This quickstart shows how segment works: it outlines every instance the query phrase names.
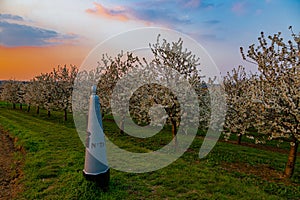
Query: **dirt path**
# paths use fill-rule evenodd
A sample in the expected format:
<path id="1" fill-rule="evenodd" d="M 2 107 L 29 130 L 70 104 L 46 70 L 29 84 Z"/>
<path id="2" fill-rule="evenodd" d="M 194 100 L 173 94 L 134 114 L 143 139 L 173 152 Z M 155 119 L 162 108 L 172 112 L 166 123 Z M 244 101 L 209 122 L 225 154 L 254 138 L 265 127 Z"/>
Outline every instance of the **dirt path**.
<path id="1" fill-rule="evenodd" d="M 22 187 L 18 180 L 22 175 L 21 167 L 22 163 L 21 162 L 14 159 L 14 155 L 17 151 L 15 147 L 14 146 L 14 142 L 7 132 L 3 131 L 0 127 L 0 199 L 3 200 L 11 199 L 15 197 L 22 189 Z"/>

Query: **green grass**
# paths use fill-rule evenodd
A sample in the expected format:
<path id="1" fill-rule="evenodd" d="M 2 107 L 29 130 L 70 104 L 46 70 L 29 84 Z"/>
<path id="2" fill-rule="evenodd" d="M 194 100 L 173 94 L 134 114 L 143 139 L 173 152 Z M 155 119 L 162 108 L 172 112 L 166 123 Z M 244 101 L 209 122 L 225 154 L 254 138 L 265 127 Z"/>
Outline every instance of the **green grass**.
<path id="1" fill-rule="evenodd" d="M 10 105 L 0 104 L 0 126 L 7 130 L 15 137 L 19 138 L 17 145 L 23 146 L 26 150 L 25 161 L 23 168 L 24 176 L 21 182 L 24 186 L 24 192 L 19 195 L 19 199 L 300 199 L 300 162 L 298 158 L 294 176 L 290 184 L 286 185 L 282 182 L 274 182 L 265 180 L 255 175 L 251 175 L 241 172 L 224 170 L 222 166 L 225 163 L 241 163 L 253 166 L 267 165 L 276 170 L 283 171 L 287 155 L 275 152 L 220 142 L 206 158 L 199 160 L 198 154 L 202 141 L 202 137 L 197 136 L 190 148 L 183 156 L 169 166 L 154 172 L 139 174 L 126 173 L 111 169 L 111 180 L 108 192 L 103 192 L 92 182 L 87 181 L 83 178 L 82 171 L 84 163 L 84 147 L 79 138 L 73 124 L 71 114 L 68 122 L 63 122 L 63 112 L 53 112 L 49 119 L 43 109 L 39 115 L 34 114 L 34 109 L 29 113 L 25 112 L 26 106 L 23 111 L 10 109 Z M 117 144 L 133 151 L 142 152 L 146 149 L 157 149 L 170 140 L 170 128 L 166 127 L 159 135 L 148 139 L 139 139 L 124 135 L 120 135 L 116 126 L 111 120 L 104 120 L 105 133 Z"/>

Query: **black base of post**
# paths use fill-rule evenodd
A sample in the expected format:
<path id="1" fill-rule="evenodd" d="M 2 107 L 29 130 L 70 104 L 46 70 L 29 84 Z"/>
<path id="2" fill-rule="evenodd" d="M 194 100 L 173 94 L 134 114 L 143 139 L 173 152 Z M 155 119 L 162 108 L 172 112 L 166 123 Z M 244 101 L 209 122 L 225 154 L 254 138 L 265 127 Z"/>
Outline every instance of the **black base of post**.
<path id="1" fill-rule="evenodd" d="M 110 174 L 110 170 L 109 168 L 106 172 L 102 173 L 96 175 L 88 174 L 83 171 L 83 176 L 84 176 L 86 180 L 95 182 L 103 191 L 107 191 L 109 186 Z"/>

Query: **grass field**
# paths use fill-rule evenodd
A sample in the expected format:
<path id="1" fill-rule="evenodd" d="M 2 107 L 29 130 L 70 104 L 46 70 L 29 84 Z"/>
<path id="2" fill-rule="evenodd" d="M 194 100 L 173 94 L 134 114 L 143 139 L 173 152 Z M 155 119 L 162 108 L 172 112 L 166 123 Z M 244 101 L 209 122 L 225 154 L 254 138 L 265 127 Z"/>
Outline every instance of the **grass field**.
<path id="1" fill-rule="evenodd" d="M 47 117 L 46 112 L 42 110 L 40 115 L 36 115 L 33 110 L 29 113 L 18 110 L 13 110 L 5 104 L 0 104 L 0 126 L 10 132 L 12 136 L 18 138 L 16 145 L 24 147 L 26 154 L 16 153 L 15 159 L 24 159 L 23 177 L 20 181 L 23 186 L 23 192 L 19 195 L 18 199 L 300 199 L 300 160 L 298 159 L 294 176 L 291 180 L 282 180 L 278 177 L 284 168 L 287 157 L 285 153 L 244 146 L 223 142 L 218 142 L 212 152 L 205 158 L 200 160 L 197 155 L 202 142 L 202 137 L 197 136 L 190 148 L 182 157 L 167 167 L 151 173 L 135 174 L 122 172 L 111 169 L 111 180 L 108 192 L 102 192 L 94 183 L 86 181 L 82 175 L 82 171 L 84 163 L 84 147 L 79 138 L 73 124 L 71 114 L 68 122 L 63 122 L 63 112 L 53 112 L 51 118 Z M 169 126 L 165 128 L 158 136 L 148 139 L 138 139 L 119 134 L 116 126 L 112 120 L 104 120 L 104 126 L 105 134 L 118 145 L 124 148 L 139 152 L 145 149 L 159 148 L 164 143 L 170 140 Z M 288 145 L 282 145 L 284 150 Z"/>

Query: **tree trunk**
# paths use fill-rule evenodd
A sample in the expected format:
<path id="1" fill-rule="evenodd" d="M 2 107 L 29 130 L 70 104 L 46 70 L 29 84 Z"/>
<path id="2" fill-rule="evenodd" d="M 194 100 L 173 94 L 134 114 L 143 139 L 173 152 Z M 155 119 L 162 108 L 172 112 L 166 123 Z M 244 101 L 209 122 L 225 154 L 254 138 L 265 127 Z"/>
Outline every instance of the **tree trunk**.
<path id="1" fill-rule="evenodd" d="M 288 159 L 285 169 L 284 173 L 284 177 L 289 178 L 291 178 L 294 172 L 295 164 L 297 155 L 297 151 L 299 143 L 300 142 L 296 140 L 294 143 L 296 145 L 292 146 L 291 144 L 290 149 Z"/>
<path id="2" fill-rule="evenodd" d="M 22 110 L 22 103 L 20 103 L 20 110 Z"/>
<path id="3" fill-rule="evenodd" d="M 51 113 L 49 109 L 47 112 L 47 116 L 50 117 L 51 115 Z"/>
<path id="4" fill-rule="evenodd" d="M 177 130 L 176 121 L 175 120 L 171 120 L 172 124 L 172 134 L 174 141 L 174 146 L 177 147 L 177 138 L 176 133 L 177 135 Z"/>
<path id="5" fill-rule="evenodd" d="M 64 121 L 67 121 L 67 109 L 64 109 Z"/>
<path id="6" fill-rule="evenodd" d="M 238 135 L 237 144 L 241 145 L 242 135 L 243 134 L 240 134 Z"/>
<path id="7" fill-rule="evenodd" d="M 16 109 L 16 105 L 17 104 L 13 103 L 13 109 Z"/>
<path id="8" fill-rule="evenodd" d="M 27 108 L 27 112 L 30 112 L 30 107 L 31 109 L 30 103 Z"/>
<path id="9" fill-rule="evenodd" d="M 37 108 L 36 112 L 38 115 L 40 111 L 40 107 L 38 105 Z"/>

